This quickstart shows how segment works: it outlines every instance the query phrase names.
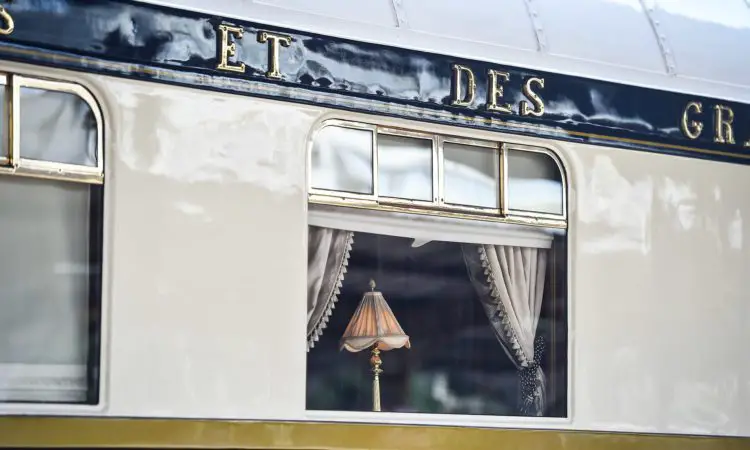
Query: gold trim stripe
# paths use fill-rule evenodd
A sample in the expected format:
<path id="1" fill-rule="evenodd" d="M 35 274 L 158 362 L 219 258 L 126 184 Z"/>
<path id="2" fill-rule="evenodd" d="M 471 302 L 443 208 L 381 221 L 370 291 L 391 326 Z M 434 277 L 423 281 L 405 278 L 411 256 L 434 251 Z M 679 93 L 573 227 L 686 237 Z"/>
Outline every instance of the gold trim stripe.
<path id="1" fill-rule="evenodd" d="M 693 450 L 699 449 L 746 450 L 750 447 L 750 438 L 716 437 L 703 437 L 683 435 L 656 435 L 570 431 L 491 429 L 455 427 L 314 423 L 308 422 L 256 422 L 197 420 L 21 417 L 2 417 L 0 421 L 0 447 L 91 447 L 100 446 L 127 448 L 227 448 L 250 449 L 313 449 L 422 450 L 500 450 L 504 449 L 553 450 Z"/>
<path id="2" fill-rule="evenodd" d="M 409 113 L 453 120 L 464 114 L 458 114 L 414 106 L 402 106 L 388 103 L 374 112 L 371 108 L 379 103 L 375 101 L 347 98 L 345 94 L 339 93 L 307 92 L 299 88 L 300 92 L 294 97 L 279 95 L 282 88 L 259 81 L 235 79 L 214 75 L 183 73 L 177 70 L 105 61 L 98 58 L 53 54 L 33 49 L 10 46 L 0 46 L 0 52 L 36 57 L 50 63 L 67 62 L 83 66 L 115 71 L 124 74 L 133 72 L 151 76 L 165 80 L 183 81 L 193 85 L 211 85 L 218 88 L 235 86 L 239 89 L 243 86 L 272 95 L 279 101 L 300 99 L 305 101 L 314 102 L 322 98 L 336 101 L 335 105 L 325 105 L 334 108 L 338 105 L 343 106 L 358 106 L 364 108 L 364 112 L 381 113 L 398 112 Z M 563 130 L 567 135 L 643 146 L 647 147 L 677 150 L 750 161 L 750 153 L 729 152 L 636 139 L 626 138 L 569 130 Z M 479 125 L 491 126 L 497 124 L 511 128 L 520 128 L 532 131 L 542 130 L 555 134 L 560 133 L 560 128 L 541 124 L 529 124 L 480 116 L 464 117 L 465 123 L 472 122 Z"/>

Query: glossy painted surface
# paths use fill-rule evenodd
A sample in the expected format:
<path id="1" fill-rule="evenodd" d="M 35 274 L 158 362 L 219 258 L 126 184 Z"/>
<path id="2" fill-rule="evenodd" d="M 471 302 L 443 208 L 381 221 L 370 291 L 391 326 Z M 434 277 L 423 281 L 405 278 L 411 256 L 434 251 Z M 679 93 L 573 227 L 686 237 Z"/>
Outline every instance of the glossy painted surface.
<path id="1" fill-rule="evenodd" d="M 267 418 L 287 418 L 304 405 L 304 383 L 298 382 L 294 374 L 304 374 L 305 336 L 305 278 L 292 275 L 306 273 L 305 159 L 306 137 L 319 113 L 308 108 L 122 80 L 98 80 L 95 84 L 109 108 L 108 199 L 112 313 L 107 414 L 129 416 Z"/>
<path id="2" fill-rule="evenodd" d="M 275 28 L 250 22 L 120 0 L 58 0 L 48 3 L 19 0 L 8 6 L 15 18 L 16 30 L 0 43 L 0 54 L 7 58 L 234 92 L 246 93 L 342 108 L 459 125 L 665 153 L 746 163 L 750 160 L 750 152 L 742 145 L 750 136 L 743 124 L 750 120 L 750 107 L 739 103 L 625 85 L 403 49 Z M 233 23 L 245 29 L 245 38 L 236 42 L 238 58 L 248 66 L 245 74 L 217 70 L 217 28 L 220 23 Z M 450 75 L 453 62 L 471 67 L 477 75 L 477 99 L 469 108 L 450 107 Z M 514 115 L 484 112 L 488 68 L 491 68 L 510 72 L 504 98 L 513 105 Z M 254 35 L 259 29 L 291 34 L 292 46 L 280 49 L 281 81 L 268 80 L 264 74 L 267 69 L 267 45 L 256 42 Z M 542 96 L 547 107 L 543 118 L 517 115 L 522 83 L 530 75 L 546 79 Z M 711 123 L 713 107 L 718 103 L 732 107 L 735 115 L 736 144 L 715 144 Z M 695 142 L 682 137 L 679 127 L 683 109 L 690 100 L 703 101 L 705 130 Z M 744 67 L 731 67 L 734 73 L 744 74 Z"/>
<path id="3" fill-rule="evenodd" d="M 311 420 L 411 424 L 750 436 L 750 360 L 741 357 L 745 342 L 750 341 L 746 243 L 750 182 L 743 166 L 570 143 L 554 143 L 570 182 L 570 408 L 569 419 L 325 412 L 305 411 L 306 205 L 305 144 L 314 125 L 327 118 L 380 122 L 386 125 L 529 145 L 549 143 L 539 139 L 339 112 L 328 109 L 106 77 L 78 74 L 4 62 L 0 69 L 79 80 L 96 94 L 105 112 L 107 148 L 104 294 L 105 314 L 102 405 L 92 408 L 45 405 L 0 405 L 2 413 L 75 414 L 116 417 L 307 421 Z"/>
<path id="4" fill-rule="evenodd" d="M 740 57 L 750 23 L 750 7 L 746 0 L 720 0 L 713 2 L 698 0 L 580 0 L 562 3 L 555 0 L 505 0 L 500 6 L 494 0 L 476 0 L 468 7 L 457 7 L 452 0 L 432 0 L 428 9 L 420 0 L 372 0 L 366 6 L 344 6 L 337 0 L 325 0 L 304 3 L 297 0 L 226 0 L 207 3 L 202 0 L 141 0 L 145 3 L 159 4 L 235 17 L 252 18 L 257 21 L 375 43 L 399 46 L 490 61 L 634 84 L 714 96 L 710 91 L 725 91 L 730 99 L 748 99 L 748 62 Z M 384 12 L 389 6 L 393 10 L 390 18 Z"/>

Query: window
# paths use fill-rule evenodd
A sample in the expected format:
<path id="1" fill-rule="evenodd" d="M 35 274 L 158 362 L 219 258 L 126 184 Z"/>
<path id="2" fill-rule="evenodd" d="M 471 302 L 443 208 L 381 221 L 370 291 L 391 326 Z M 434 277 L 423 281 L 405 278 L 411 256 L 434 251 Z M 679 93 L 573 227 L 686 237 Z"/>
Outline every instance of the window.
<path id="1" fill-rule="evenodd" d="M 102 120 L 94 98 L 82 87 L 71 83 L 29 78 L 16 75 L 2 75 L 0 79 L 0 98 L 3 110 L 2 147 L 0 154 L 0 246 L 3 250 L 0 254 L 0 402 L 98 404 L 103 190 Z"/>
<path id="2" fill-rule="evenodd" d="M 567 225 L 565 179 L 561 164 L 553 153 L 543 148 L 390 128 L 367 124 L 329 121 L 314 136 L 310 154 L 307 354 L 307 410 L 374 411 L 397 413 L 566 417 L 568 408 L 567 379 Z"/>

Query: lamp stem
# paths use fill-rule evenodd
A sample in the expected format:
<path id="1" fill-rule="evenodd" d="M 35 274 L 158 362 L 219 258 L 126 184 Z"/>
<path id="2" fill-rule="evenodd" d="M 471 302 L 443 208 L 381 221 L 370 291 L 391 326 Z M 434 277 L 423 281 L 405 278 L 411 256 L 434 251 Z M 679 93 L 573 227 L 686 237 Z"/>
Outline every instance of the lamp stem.
<path id="1" fill-rule="evenodd" d="M 380 352 L 376 344 L 372 350 L 372 356 L 370 360 L 372 367 L 372 371 L 374 376 L 373 381 L 373 411 L 377 412 L 381 411 L 380 397 L 379 374 L 383 372 L 380 368 L 382 362 L 379 356 Z"/>

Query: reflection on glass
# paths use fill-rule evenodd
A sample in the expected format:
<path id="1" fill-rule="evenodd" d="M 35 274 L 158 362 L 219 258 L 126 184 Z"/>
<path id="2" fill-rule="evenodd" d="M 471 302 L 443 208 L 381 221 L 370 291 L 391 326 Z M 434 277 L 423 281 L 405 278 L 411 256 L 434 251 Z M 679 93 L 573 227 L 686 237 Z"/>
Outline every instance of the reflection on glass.
<path id="1" fill-rule="evenodd" d="M 22 87 L 20 93 L 20 158 L 95 167 L 97 163 L 96 147 L 97 137 L 96 121 L 92 110 L 84 100 L 74 94 Z"/>
<path id="2" fill-rule="evenodd" d="M 432 197 L 432 140 L 382 134 L 378 134 L 377 142 L 378 148 L 378 173 L 379 179 L 378 194 L 381 196 L 430 201 Z"/>
<path id="3" fill-rule="evenodd" d="M 499 153 L 497 149 L 445 142 L 443 147 L 444 151 L 444 186 L 445 202 L 460 205 L 493 208 L 499 208 Z"/>
<path id="4" fill-rule="evenodd" d="M 416 248 L 412 246 L 413 239 L 358 232 L 348 260 L 347 271 L 339 278 L 337 261 L 345 259 L 346 238 L 343 234 L 330 240 L 311 239 L 308 246 L 311 254 L 324 256 L 320 263 L 308 265 L 308 294 L 308 318 L 321 317 L 315 312 L 325 310 L 329 293 L 341 282 L 338 301 L 315 345 L 307 354 L 307 410 L 372 411 L 373 404 L 370 350 L 353 353 L 339 350 L 340 340 L 373 279 L 393 315 L 410 339 L 411 347 L 381 351 L 380 395 L 382 411 L 443 414 L 473 414 L 507 416 L 534 415 L 563 418 L 567 413 L 567 301 L 565 283 L 547 283 L 548 280 L 566 280 L 566 249 L 562 235 L 551 243 L 556 250 L 486 245 L 492 278 L 487 276 L 478 245 L 435 240 Z M 542 411 L 524 410 L 518 395 L 529 392 L 517 370 L 518 353 L 504 331 L 506 326 L 529 330 L 521 340 L 526 349 L 538 335 L 547 345 L 540 357 L 545 393 Z M 502 280 L 507 273 L 520 274 L 537 287 L 529 289 L 539 307 L 531 310 L 528 323 L 506 325 L 496 317 L 498 298 L 493 295 L 492 280 Z M 511 293 L 514 302 L 529 298 L 519 291 Z M 545 264 L 534 264 L 544 257 Z"/>
<path id="5" fill-rule="evenodd" d="M 90 315 L 89 279 L 91 272 L 98 273 L 98 266 L 90 266 L 90 191 L 99 187 L 81 184 L 5 176 L 0 177 L 0 245 L 4 250 L 0 255 L 0 367 L 0 373 L 13 373 L 10 384 L 0 389 L 0 401 L 65 402 L 86 402 L 93 386 L 89 386 L 87 375 L 90 347 L 97 339 L 89 334 Z M 24 380 L 47 378 L 55 389 L 29 389 Z"/>
<path id="6" fill-rule="evenodd" d="M 519 211 L 536 212 L 561 215 L 563 211 L 563 187 L 560 169 L 552 157 L 544 153 L 515 150 L 507 150 L 508 189 L 507 196 L 509 209 Z"/>
<path id="7" fill-rule="evenodd" d="M 0 126 L 0 160 L 7 160 L 9 157 L 10 148 L 8 143 L 6 141 L 6 135 L 8 127 L 7 120 L 3 120 Z M 6 107 L 6 85 L 0 85 L 0 117 L 7 118 Z"/>
<path id="8" fill-rule="evenodd" d="M 312 148 L 311 161 L 311 186 L 314 188 L 364 194 L 373 194 L 373 178 L 372 131 L 332 126 L 328 126 L 321 129 L 317 134 Z"/>

